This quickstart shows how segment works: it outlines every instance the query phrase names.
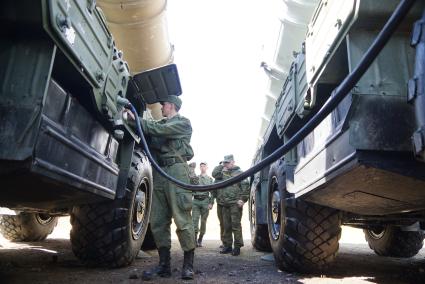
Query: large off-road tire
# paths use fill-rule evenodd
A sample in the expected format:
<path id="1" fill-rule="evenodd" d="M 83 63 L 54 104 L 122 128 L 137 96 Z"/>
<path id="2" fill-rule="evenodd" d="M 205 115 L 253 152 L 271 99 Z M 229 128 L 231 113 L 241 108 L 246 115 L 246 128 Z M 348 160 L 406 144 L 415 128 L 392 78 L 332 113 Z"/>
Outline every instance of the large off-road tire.
<path id="1" fill-rule="evenodd" d="M 267 208 L 269 236 L 276 264 L 279 269 L 291 272 L 295 271 L 304 273 L 319 272 L 323 271 L 335 258 L 339 248 L 339 241 L 341 234 L 341 215 L 339 211 L 334 209 L 310 203 L 294 197 L 286 191 L 286 179 L 284 171 L 276 164 L 271 167 L 269 174 L 268 187 L 268 208 Z"/>
<path id="2" fill-rule="evenodd" d="M 422 232 L 408 231 L 402 231 L 399 227 L 391 226 L 378 226 L 370 229 L 364 229 L 365 238 L 368 243 L 370 248 L 378 255 L 382 256 L 391 257 L 408 258 L 416 255 L 423 246 L 424 235 Z"/>
<path id="3" fill-rule="evenodd" d="M 71 239 L 72 249 L 75 255 L 87 266 L 105 266 L 114 268 L 129 265 L 137 255 L 140 249 L 148 227 L 152 196 L 152 169 L 145 155 L 141 152 L 135 151 L 132 160 L 131 167 L 127 181 L 126 191 L 124 197 L 106 202 L 81 206 L 73 208 L 71 215 L 71 222 L 72 226 L 71 235 Z"/>
<path id="4" fill-rule="evenodd" d="M 155 243 L 153 235 L 149 224 L 149 226 L 146 233 L 143 243 L 141 247 L 142 250 L 153 250 L 157 248 Z"/>
<path id="5" fill-rule="evenodd" d="M 251 189 L 249 202 L 250 206 L 249 215 L 250 222 L 251 242 L 253 247 L 258 250 L 261 251 L 271 252 L 272 251 L 269 238 L 267 224 L 258 224 L 257 221 L 256 214 L 257 210 L 256 205 L 257 207 L 256 200 L 256 187 L 252 187 Z"/>
<path id="6" fill-rule="evenodd" d="M 52 233 L 53 230 L 56 226 L 58 221 L 57 217 L 52 217 L 47 214 L 41 213 L 28 213 L 22 212 L 15 215 L 4 215 L 0 216 L 0 232 L 6 239 L 17 242 L 22 242 L 41 241 L 46 239 L 48 235 Z"/>

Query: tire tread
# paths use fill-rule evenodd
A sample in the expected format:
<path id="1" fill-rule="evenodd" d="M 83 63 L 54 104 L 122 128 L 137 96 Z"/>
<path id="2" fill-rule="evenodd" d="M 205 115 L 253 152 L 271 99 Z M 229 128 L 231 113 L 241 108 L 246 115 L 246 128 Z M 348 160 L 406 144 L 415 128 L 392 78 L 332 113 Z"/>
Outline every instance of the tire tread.
<path id="1" fill-rule="evenodd" d="M 49 224 L 44 225 L 38 224 L 34 215 L 38 213 L 27 213 L 23 212 L 16 215 L 4 215 L 0 216 L 0 233 L 7 239 L 11 241 L 20 242 L 27 242 L 42 241 L 46 239 L 48 235 L 52 233 L 57 224 L 58 220 L 56 216 Z"/>
<path id="2" fill-rule="evenodd" d="M 128 227 L 131 219 L 131 207 L 133 195 L 140 179 L 140 171 L 143 171 L 148 166 L 148 162 L 144 155 L 136 151 L 132 161 L 126 188 L 126 193 L 123 198 L 105 202 L 85 205 L 74 208 L 71 214 L 71 221 L 72 229 L 70 234 L 71 238 L 72 249 L 74 253 L 86 266 L 93 267 L 104 266 L 113 268 L 126 266 L 132 263 L 140 248 L 146 231 L 145 228 L 140 240 L 135 241 L 136 244 L 130 243 L 131 228 Z M 151 171 L 149 173 L 150 183 L 152 180 Z"/>
<path id="3" fill-rule="evenodd" d="M 367 229 L 364 230 L 365 237 L 367 242 L 369 246 L 377 255 L 387 257 L 394 257 L 407 258 L 412 257 L 418 253 L 423 246 L 424 235 L 422 232 L 408 231 L 401 231 L 401 229 L 397 227 L 392 227 L 386 234 L 390 234 L 380 241 L 378 241 L 370 237 Z"/>
<path id="4" fill-rule="evenodd" d="M 313 272 L 326 269 L 329 264 L 335 259 L 339 248 L 339 240 L 341 235 L 340 218 L 340 214 L 337 210 L 306 202 L 302 200 L 290 197 L 285 199 L 286 209 L 286 215 L 285 240 L 280 252 L 275 255 L 279 268 L 289 271 L 309 272 Z"/>

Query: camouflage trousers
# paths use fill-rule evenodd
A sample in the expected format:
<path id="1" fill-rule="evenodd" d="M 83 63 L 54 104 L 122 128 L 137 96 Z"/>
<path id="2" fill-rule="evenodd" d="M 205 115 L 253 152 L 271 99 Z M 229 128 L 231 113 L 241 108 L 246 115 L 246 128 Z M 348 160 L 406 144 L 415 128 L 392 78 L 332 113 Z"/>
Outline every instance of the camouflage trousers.
<path id="1" fill-rule="evenodd" d="M 209 213 L 209 209 L 208 207 L 209 203 L 209 199 L 208 197 L 203 200 L 201 200 L 193 199 L 192 212 L 192 217 L 195 234 L 196 236 L 199 232 L 202 237 L 205 234 L 206 230 L 206 224 Z M 199 226 L 199 219 L 201 224 L 200 225 L 200 229 Z"/>
<path id="2" fill-rule="evenodd" d="M 224 232 L 223 215 L 222 213 L 223 209 L 223 205 L 217 204 L 217 217 L 219 221 L 220 229 L 220 239 L 222 243 L 223 245 L 224 243 Z"/>
<path id="3" fill-rule="evenodd" d="M 222 210 L 223 226 L 224 230 L 223 235 L 223 245 L 226 247 L 232 247 L 232 243 L 234 248 L 239 248 L 244 245 L 243 241 L 241 221 L 242 217 L 242 209 L 236 203 L 231 205 L 226 205 L 222 206 Z"/>
<path id="4" fill-rule="evenodd" d="M 150 219 L 151 230 L 157 247 L 162 247 L 171 248 L 171 222 L 173 218 L 176 228 L 176 233 L 183 251 L 188 251 L 194 249 L 196 245 L 194 240 L 195 236 L 191 214 L 192 204 L 192 192 L 178 187 L 161 176 L 158 172 L 153 170 L 153 178 L 154 186 L 152 200 L 152 209 Z M 185 183 L 189 183 L 188 170 L 188 166 L 183 163 L 175 163 L 177 164 L 161 168 L 168 174 Z"/>

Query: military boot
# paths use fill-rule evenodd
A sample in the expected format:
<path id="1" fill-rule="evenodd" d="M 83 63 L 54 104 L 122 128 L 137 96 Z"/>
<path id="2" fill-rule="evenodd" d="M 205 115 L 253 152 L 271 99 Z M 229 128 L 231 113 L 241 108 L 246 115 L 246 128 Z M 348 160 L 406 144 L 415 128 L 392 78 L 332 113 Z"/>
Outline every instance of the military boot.
<path id="1" fill-rule="evenodd" d="M 228 247 L 224 246 L 223 247 L 220 251 L 219 253 L 222 254 L 227 254 L 232 253 L 232 247 Z"/>
<path id="2" fill-rule="evenodd" d="M 184 252 L 184 259 L 181 278 L 185 280 L 190 280 L 194 278 L 193 264 L 194 256 L 194 249 L 192 249 L 192 250 Z"/>
<path id="3" fill-rule="evenodd" d="M 204 235 L 200 234 L 196 244 L 197 244 L 197 247 L 202 247 L 202 242 L 203 236 Z"/>
<path id="4" fill-rule="evenodd" d="M 155 276 L 165 277 L 166 278 L 171 277 L 170 256 L 170 248 L 161 247 L 158 249 L 159 259 L 159 265 L 152 269 L 147 271 L 143 271 L 142 279 L 148 281 L 148 280 L 152 280 Z"/>
<path id="5" fill-rule="evenodd" d="M 240 254 L 240 248 L 239 247 L 235 247 L 232 252 L 232 256 L 239 256 Z"/>

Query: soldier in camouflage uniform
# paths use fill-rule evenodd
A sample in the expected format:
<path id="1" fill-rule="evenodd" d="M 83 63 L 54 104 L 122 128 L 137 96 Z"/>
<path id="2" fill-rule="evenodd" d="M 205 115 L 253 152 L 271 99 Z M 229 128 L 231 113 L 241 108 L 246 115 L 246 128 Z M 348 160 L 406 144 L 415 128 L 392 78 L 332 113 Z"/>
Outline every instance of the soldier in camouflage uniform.
<path id="1" fill-rule="evenodd" d="M 197 247 L 202 247 L 202 240 L 206 230 L 206 224 L 209 213 L 213 206 L 214 200 L 210 192 L 193 192 L 193 201 L 192 216 L 195 233 L 195 239 L 197 242 Z M 206 172 L 208 168 L 206 162 L 200 162 L 200 168 L 201 174 L 197 177 L 198 179 L 197 184 L 204 185 L 208 185 L 213 183 L 213 179 L 209 176 L 208 176 Z M 199 230 L 199 219 L 201 219 L 201 225 Z M 199 238 L 197 237 L 199 231 Z"/>
<path id="2" fill-rule="evenodd" d="M 171 241 L 171 219 L 174 219 L 177 228 L 176 231 L 181 247 L 184 252 L 184 260 L 182 274 L 182 279 L 193 279 L 193 264 L 195 244 L 195 235 L 191 216 L 192 202 L 192 192 L 178 187 L 160 175 L 157 171 L 153 172 L 154 187 L 152 201 L 152 208 L 150 222 L 152 232 L 158 251 L 160 260 L 158 266 L 152 270 L 148 271 L 144 271 L 143 279 L 151 279 L 155 274 L 164 277 L 171 277 L 170 257 Z M 169 96 L 165 101 L 161 102 L 162 106 L 162 114 L 165 118 L 159 121 L 146 120 L 142 119 L 142 127 L 144 132 L 151 137 L 151 148 L 155 158 L 158 163 L 165 172 L 171 176 L 185 183 L 189 183 L 189 168 L 186 162 L 193 157 L 193 151 L 189 143 L 191 138 L 192 132 L 191 124 L 189 120 L 178 113 L 182 103 L 180 99 L 176 96 Z"/>
<path id="3" fill-rule="evenodd" d="M 189 176 L 190 182 L 191 184 L 198 185 L 199 183 L 199 179 L 195 172 L 196 164 L 196 162 L 192 162 L 190 163 L 189 164 Z"/>
<path id="4" fill-rule="evenodd" d="M 221 243 L 220 248 L 223 248 L 224 246 L 223 232 L 224 232 L 223 222 L 222 213 L 222 208 L 223 206 L 221 204 L 217 203 L 217 217 L 219 221 L 220 231 L 220 237 Z M 222 164 L 222 162 L 220 162 L 220 164 L 213 169 L 212 175 L 215 181 L 214 180 L 215 183 L 220 182 L 224 179 L 223 178 L 222 175 L 217 175 L 217 173 L 220 173 L 223 167 Z M 212 192 L 212 194 L 213 200 L 216 196 L 216 193 Z"/>
<path id="5" fill-rule="evenodd" d="M 243 205 L 249 198 L 249 181 L 246 179 L 229 187 L 217 190 L 213 193 L 218 205 L 222 206 L 223 234 L 223 249 L 219 252 L 225 254 L 230 253 L 234 256 L 240 255 L 240 248 L 244 245 L 243 241 L 241 221 L 242 215 Z M 213 172 L 213 177 L 219 180 L 225 180 L 238 175 L 242 172 L 239 167 L 235 165 L 233 155 L 228 155 L 224 157 L 222 164 L 216 167 Z"/>

